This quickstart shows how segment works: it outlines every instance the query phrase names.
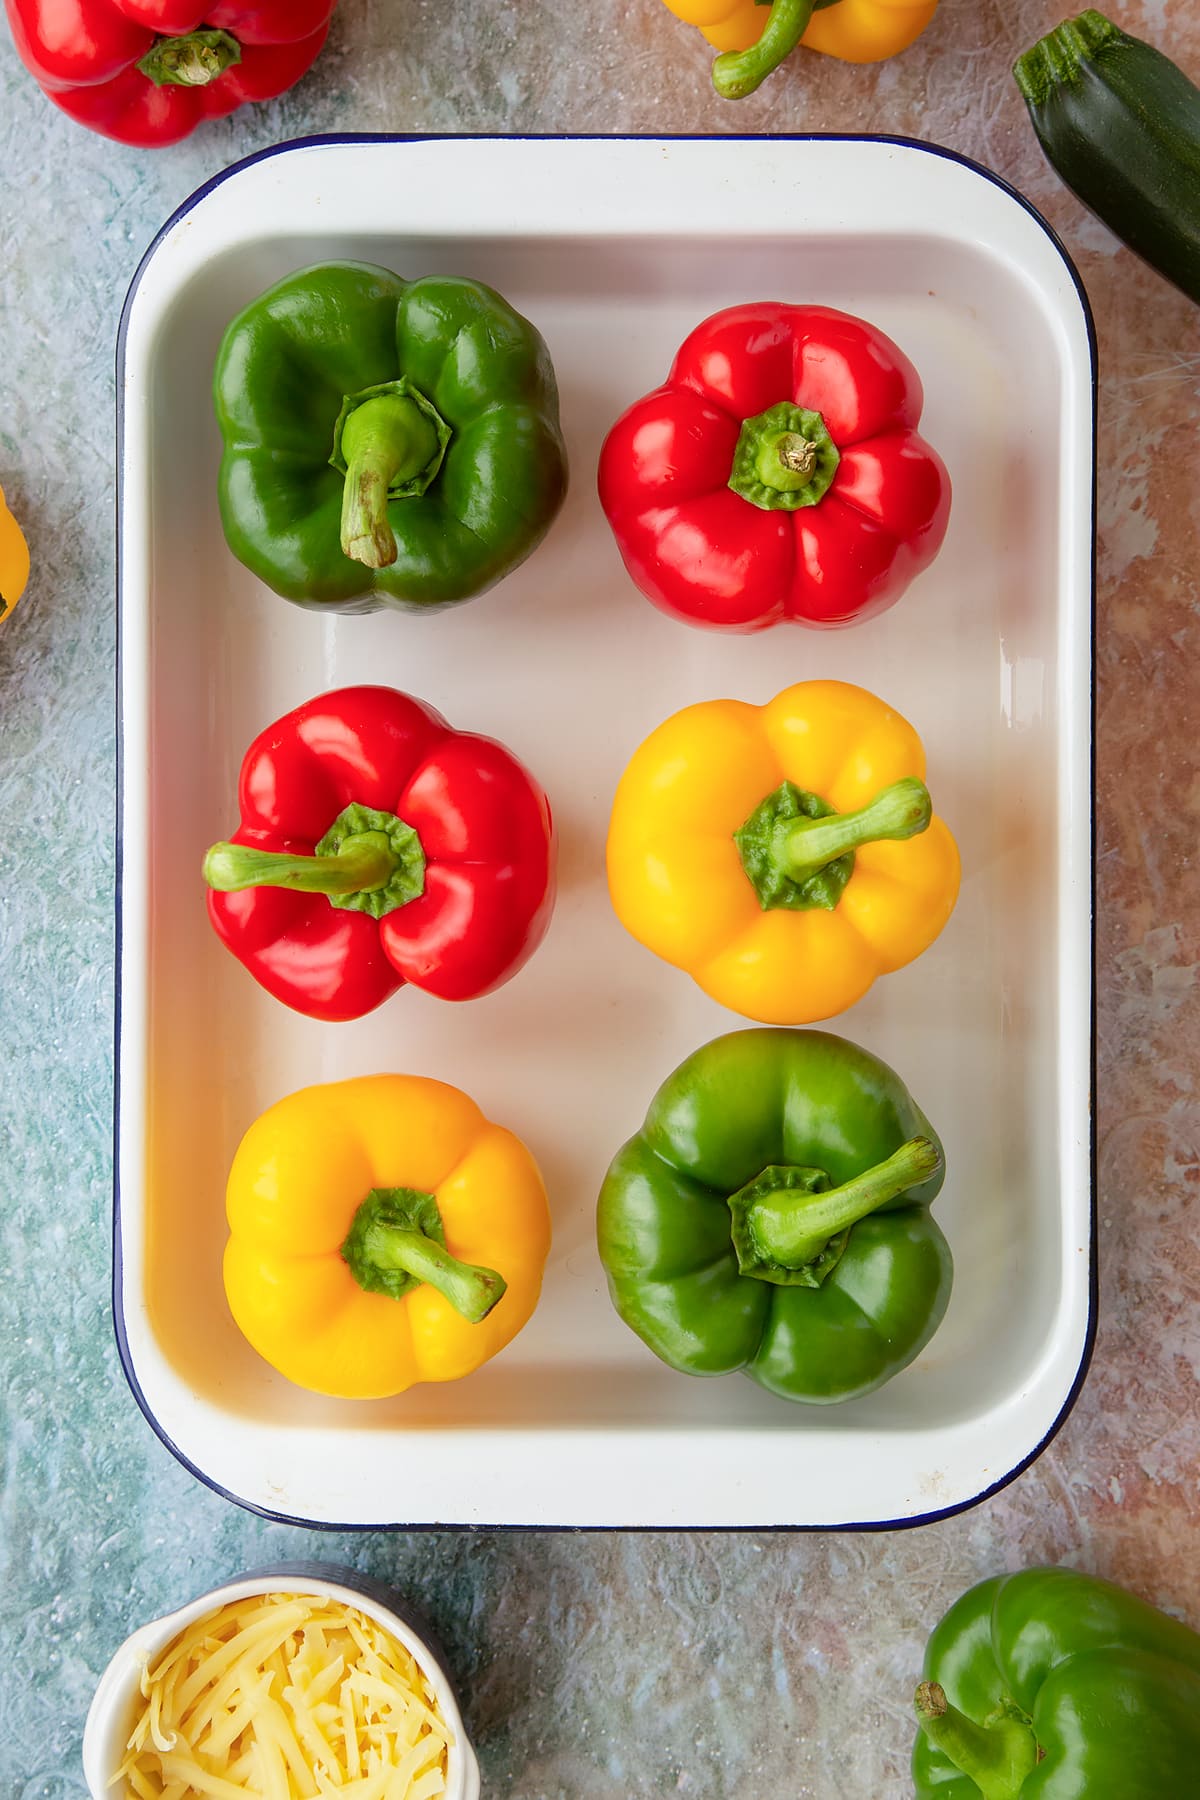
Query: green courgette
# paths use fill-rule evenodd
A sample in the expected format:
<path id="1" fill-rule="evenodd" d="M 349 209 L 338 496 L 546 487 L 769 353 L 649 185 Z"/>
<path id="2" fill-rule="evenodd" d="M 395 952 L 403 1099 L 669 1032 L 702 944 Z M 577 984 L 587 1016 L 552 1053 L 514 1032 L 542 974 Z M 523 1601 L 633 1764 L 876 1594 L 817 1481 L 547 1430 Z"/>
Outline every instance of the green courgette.
<path id="1" fill-rule="evenodd" d="M 1053 30 L 1017 60 L 1013 72 L 1045 154 L 1065 183 L 1119 238 L 1200 305 L 1200 91 L 1175 63 L 1148 43 L 1124 33 L 1097 10 L 1088 10 Z"/>

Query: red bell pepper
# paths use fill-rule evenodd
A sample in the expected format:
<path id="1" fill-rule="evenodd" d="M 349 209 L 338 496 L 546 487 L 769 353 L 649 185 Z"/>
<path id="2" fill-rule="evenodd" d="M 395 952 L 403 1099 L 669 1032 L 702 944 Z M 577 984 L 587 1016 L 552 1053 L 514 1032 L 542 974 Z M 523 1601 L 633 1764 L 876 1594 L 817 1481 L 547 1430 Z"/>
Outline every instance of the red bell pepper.
<path id="1" fill-rule="evenodd" d="M 149 148 L 179 141 L 205 119 L 227 114 L 244 103 L 272 98 L 292 86 L 311 66 L 323 46 L 337 0 L 151 0 L 5 0 L 18 54 L 50 98 L 76 121 L 123 143 Z"/>
<path id="2" fill-rule="evenodd" d="M 445 1000 L 467 1000 L 494 990 L 517 972 L 546 934 L 555 896 L 555 839 L 548 799 L 514 754 L 491 738 L 454 731 L 437 711 L 415 698 L 385 687 L 356 686 L 330 692 L 305 703 L 261 732 L 243 757 L 239 791 L 241 822 L 231 842 L 214 845 L 205 858 L 209 916 L 219 936 L 269 993 L 301 1013 L 327 1021 L 357 1019 L 408 982 Z"/>
<path id="3" fill-rule="evenodd" d="M 736 632 L 755 631 L 785 619 L 817 627 L 844 626 L 877 614 L 893 603 L 940 549 L 949 519 L 950 481 L 942 461 L 917 432 L 924 400 L 916 369 L 890 339 L 866 321 L 826 307 L 762 303 L 731 307 L 702 322 L 680 348 L 665 385 L 636 402 L 611 428 L 599 458 L 599 494 L 627 569 L 641 591 L 668 614 L 693 624 Z"/>

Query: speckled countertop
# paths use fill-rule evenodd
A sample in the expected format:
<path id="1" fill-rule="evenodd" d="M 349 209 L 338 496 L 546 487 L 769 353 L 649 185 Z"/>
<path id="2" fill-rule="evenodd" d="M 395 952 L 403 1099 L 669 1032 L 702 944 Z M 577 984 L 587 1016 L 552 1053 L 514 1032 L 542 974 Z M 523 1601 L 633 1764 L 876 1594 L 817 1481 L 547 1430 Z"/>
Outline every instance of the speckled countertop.
<path id="1" fill-rule="evenodd" d="M 1008 72 L 1015 55 L 1066 13 L 1059 0 L 947 0 L 927 36 L 898 62 L 863 71 L 806 57 L 739 108 L 713 98 L 703 44 L 654 0 L 342 0 L 327 50 L 309 79 L 286 98 L 213 125 L 172 150 L 145 155 L 88 135 L 44 101 L 0 35 L 0 317 L 0 481 L 32 538 L 36 572 L 18 613 L 0 634 L 0 955 L 3 1475 L 0 1497 L 0 1792 L 25 1799 L 83 1793 L 79 1737 L 96 1676 L 126 1629 L 243 1567 L 297 1556 L 349 1562 L 391 1579 L 435 1620 L 461 1680 L 489 1794 L 525 1800 L 635 1800 L 668 1794 L 874 1800 L 906 1793 L 910 1693 L 925 1633 L 953 1597 L 977 1577 L 1034 1560 L 1064 1561 L 1120 1579 L 1199 1624 L 1200 1259 L 1193 1219 L 1200 1155 L 1200 862 L 1195 857 L 1200 771 L 1193 707 L 1198 620 L 1200 314 L 1088 218 L 1043 164 Z M 381 131 L 665 133 L 877 130 L 934 140 L 977 158 L 1017 185 L 1053 222 L 1080 267 L 1096 315 L 1100 351 L 1098 672 L 1100 1329 L 1090 1375 L 1071 1417 L 1039 1461 L 991 1501 L 944 1523 L 886 1535 L 319 1534 L 267 1523 L 212 1495 L 179 1466 L 143 1421 L 119 1369 L 110 1318 L 114 807 L 113 343 L 132 269 L 159 225 L 205 179 L 252 150 L 307 133 Z M 1200 23 L 1191 0 L 1113 0 L 1110 13 L 1200 76 Z"/>

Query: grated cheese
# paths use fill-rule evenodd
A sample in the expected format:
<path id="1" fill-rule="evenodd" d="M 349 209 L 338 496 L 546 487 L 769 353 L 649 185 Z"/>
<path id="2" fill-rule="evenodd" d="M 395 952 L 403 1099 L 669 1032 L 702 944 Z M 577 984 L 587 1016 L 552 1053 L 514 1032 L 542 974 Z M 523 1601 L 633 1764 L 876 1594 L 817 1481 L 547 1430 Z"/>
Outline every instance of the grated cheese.
<path id="1" fill-rule="evenodd" d="M 226 1604 L 180 1633 L 140 1679 L 141 1704 L 127 1742 L 127 1755 L 109 1783 L 127 1800 L 322 1800 L 437 1800 L 446 1793 L 447 1752 L 453 1740 L 426 1675 L 404 1647 L 368 1615 L 338 1602 L 279 1593 Z"/>

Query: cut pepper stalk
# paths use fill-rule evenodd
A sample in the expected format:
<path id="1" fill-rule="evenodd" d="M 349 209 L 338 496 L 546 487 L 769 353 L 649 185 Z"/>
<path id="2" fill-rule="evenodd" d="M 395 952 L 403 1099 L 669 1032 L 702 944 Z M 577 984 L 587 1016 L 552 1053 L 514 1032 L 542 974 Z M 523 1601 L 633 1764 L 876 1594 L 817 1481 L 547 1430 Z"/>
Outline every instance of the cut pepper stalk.
<path id="1" fill-rule="evenodd" d="M 1012 1707 L 1002 1707 L 983 1724 L 977 1723 L 951 1704 L 937 1681 L 922 1681 L 915 1690 L 914 1705 L 918 1720 L 926 1735 L 960 1771 L 972 1780 L 985 1800 L 1018 1800 L 1025 1782 L 1040 1760 L 1040 1752 L 1028 1721 Z"/>
<path id="2" fill-rule="evenodd" d="M 725 99 L 743 98 L 756 90 L 762 83 L 798 46 L 811 21 L 813 12 L 838 4 L 840 0 L 756 0 L 757 5 L 770 5 L 770 12 L 759 40 L 747 49 L 723 53 L 714 63 L 712 73 L 713 84 L 717 92 Z"/>
<path id="3" fill-rule="evenodd" d="M 744 871 L 756 890 L 763 911 L 778 907 L 801 910 L 813 907 L 835 909 L 853 872 L 855 850 L 871 842 L 905 841 L 927 830 L 932 818 L 932 802 L 925 784 L 917 777 L 904 777 L 881 790 L 866 806 L 848 813 L 837 814 L 819 797 L 786 782 L 764 800 L 734 836 Z"/>
<path id="4" fill-rule="evenodd" d="M 837 471 L 841 456 L 820 413 L 785 400 L 742 422 L 727 485 L 732 491 L 762 510 L 794 510 L 817 505 L 829 490 Z"/>
<path id="5" fill-rule="evenodd" d="M 731 1238 L 741 1274 L 784 1286 L 820 1286 L 843 1252 L 850 1227 L 910 1189 L 927 1183 L 943 1166 L 942 1150 L 928 1137 L 916 1136 L 903 1143 L 891 1156 L 832 1189 L 823 1169 L 772 1165 L 728 1199 L 732 1222 Z"/>
<path id="6" fill-rule="evenodd" d="M 447 1251 L 440 1211 L 434 1194 L 407 1188 L 373 1188 L 357 1209 L 339 1253 L 362 1289 L 400 1299 L 424 1282 L 436 1288 L 468 1323 L 480 1323 L 507 1291 L 504 1278 L 493 1269 L 460 1261 Z"/>
<path id="7" fill-rule="evenodd" d="M 295 855 L 224 841 L 209 848 L 202 867 L 207 886 L 221 893 L 265 886 L 324 895 L 332 906 L 365 912 L 377 920 L 423 894 L 425 883 L 425 857 L 417 831 L 398 816 L 354 803 L 343 810 L 317 845 L 314 855 Z"/>
<path id="8" fill-rule="evenodd" d="M 345 474 L 339 539 L 344 555 L 372 569 L 390 567 L 398 558 L 398 544 L 387 515 L 390 500 L 423 496 L 438 473 L 451 437 L 450 429 L 430 401 L 404 377 L 346 396 L 336 426 L 330 464 Z"/>
<path id="9" fill-rule="evenodd" d="M 215 81 L 229 68 L 242 62 L 242 50 L 238 40 L 225 30 L 204 28 L 183 35 L 159 37 L 135 67 L 156 86 L 204 87 Z"/>

